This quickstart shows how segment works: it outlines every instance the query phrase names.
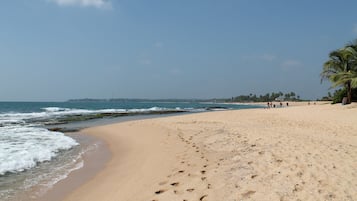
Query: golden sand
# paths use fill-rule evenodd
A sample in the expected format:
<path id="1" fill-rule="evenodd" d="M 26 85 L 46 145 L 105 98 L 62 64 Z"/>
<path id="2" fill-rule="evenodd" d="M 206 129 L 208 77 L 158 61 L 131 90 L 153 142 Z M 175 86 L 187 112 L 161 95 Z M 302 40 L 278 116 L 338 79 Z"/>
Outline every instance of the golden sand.
<path id="1" fill-rule="evenodd" d="M 65 200 L 78 201 L 174 201 L 193 200 L 197 201 L 272 200 L 357 200 L 357 104 L 346 106 L 325 104 L 321 105 L 310 105 L 270 109 L 254 109 L 203 113 L 128 122 L 92 128 L 82 131 L 99 137 L 107 142 L 112 153 L 112 158 L 96 176 L 67 196 Z"/>

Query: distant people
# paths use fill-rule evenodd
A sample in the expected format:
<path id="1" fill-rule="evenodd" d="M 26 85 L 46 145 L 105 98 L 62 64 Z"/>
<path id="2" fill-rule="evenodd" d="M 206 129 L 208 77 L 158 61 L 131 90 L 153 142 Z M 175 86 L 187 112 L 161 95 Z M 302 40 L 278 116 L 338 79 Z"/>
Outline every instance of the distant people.
<path id="1" fill-rule="evenodd" d="M 276 106 L 274 103 L 273 107 L 275 108 Z"/>
<path id="2" fill-rule="evenodd" d="M 289 105 L 288 101 L 286 104 L 287 108 Z"/>
<path id="3" fill-rule="evenodd" d="M 270 103 L 268 101 L 267 103 L 267 107 L 269 110 L 270 106 Z"/>
<path id="4" fill-rule="evenodd" d="M 284 106 L 283 105 L 281 101 L 280 103 L 280 107 Z"/>

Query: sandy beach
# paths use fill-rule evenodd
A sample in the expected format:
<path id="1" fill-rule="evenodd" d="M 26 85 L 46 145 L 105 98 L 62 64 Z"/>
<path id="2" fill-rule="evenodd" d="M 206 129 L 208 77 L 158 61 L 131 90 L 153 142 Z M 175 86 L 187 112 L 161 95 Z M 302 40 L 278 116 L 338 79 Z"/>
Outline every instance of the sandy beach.
<path id="1" fill-rule="evenodd" d="M 257 109 L 211 112 L 133 121 L 85 129 L 83 133 L 92 135 L 104 140 L 108 145 L 112 158 L 106 163 L 104 168 L 86 183 L 77 188 L 64 199 L 68 201 L 179 201 L 198 201 L 279 200 L 357 200 L 357 104 L 347 106 L 324 104 L 310 105 L 269 109 Z"/>

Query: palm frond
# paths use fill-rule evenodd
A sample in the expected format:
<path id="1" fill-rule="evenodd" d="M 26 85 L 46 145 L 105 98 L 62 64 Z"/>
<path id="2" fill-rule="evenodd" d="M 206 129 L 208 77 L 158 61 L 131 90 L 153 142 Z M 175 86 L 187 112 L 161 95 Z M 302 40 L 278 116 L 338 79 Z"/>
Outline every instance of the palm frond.
<path id="1" fill-rule="evenodd" d="M 357 71 L 357 39 L 356 41 L 356 45 L 352 45 L 348 46 L 348 45 L 343 48 L 330 52 L 329 56 L 329 60 L 323 64 L 323 69 L 320 75 L 321 77 L 321 82 L 324 80 L 328 80 L 332 83 L 332 87 L 343 86 L 347 83 L 351 83 L 352 87 L 356 86 L 355 82 Z"/>

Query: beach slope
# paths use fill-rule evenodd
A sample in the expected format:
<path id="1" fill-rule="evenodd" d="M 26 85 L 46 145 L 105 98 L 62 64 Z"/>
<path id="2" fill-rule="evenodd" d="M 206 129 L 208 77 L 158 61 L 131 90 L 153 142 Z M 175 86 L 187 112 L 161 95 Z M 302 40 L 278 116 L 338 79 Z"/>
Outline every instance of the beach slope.
<path id="1" fill-rule="evenodd" d="M 192 200 L 211 201 L 224 200 L 228 201 L 241 200 L 357 200 L 357 105 L 344 106 L 338 105 L 312 105 L 270 109 L 256 109 L 202 113 L 128 122 L 92 128 L 82 131 L 101 138 L 107 142 L 113 157 L 95 177 L 68 195 L 65 200 L 139 201 L 143 200 L 158 201 Z"/>

